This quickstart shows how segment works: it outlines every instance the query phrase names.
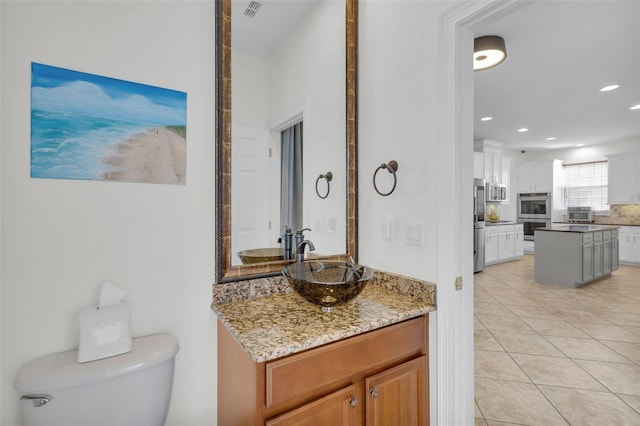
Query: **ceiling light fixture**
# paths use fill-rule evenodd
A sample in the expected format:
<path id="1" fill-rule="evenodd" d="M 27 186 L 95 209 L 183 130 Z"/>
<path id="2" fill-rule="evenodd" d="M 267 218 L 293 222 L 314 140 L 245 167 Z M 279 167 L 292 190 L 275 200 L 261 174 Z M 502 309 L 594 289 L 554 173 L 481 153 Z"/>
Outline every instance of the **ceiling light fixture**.
<path id="1" fill-rule="evenodd" d="M 557 139 L 557 137 L 547 137 L 546 140 L 548 141 L 552 141 Z"/>
<path id="2" fill-rule="evenodd" d="M 640 104 L 636 104 L 629 108 L 631 110 L 640 110 Z"/>
<path id="3" fill-rule="evenodd" d="M 498 65 L 504 61 L 507 55 L 505 42 L 503 38 L 498 36 L 484 36 L 475 39 L 474 44 L 473 67 L 474 71 L 484 70 Z"/>
<path id="4" fill-rule="evenodd" d="M 620 87 L 618 84 L 612 84 L 614 85 L 609 85 L 601 88 L 599 91 L 604 92 L 611 91 L 616 89 Z"/>
<path id="5" fill-rule="evenodd" d="M 523 133 L 529 131 L 529 129 L 527 128 L 521 128 L 517 130 L 518 132 Z"/>
<path id="6" fill-rule="evenodd" d="M 483 117 L 479 120 L 484 121 L 489 121 L 493 119 L 492 117 L 488 116 L 487 117 Z"/>
<path id="7" fill-rule="evenodd" d="M 574 145 L 577 147 L 582 147 L 586 145 L 583 143 L 578 144 Z"/>

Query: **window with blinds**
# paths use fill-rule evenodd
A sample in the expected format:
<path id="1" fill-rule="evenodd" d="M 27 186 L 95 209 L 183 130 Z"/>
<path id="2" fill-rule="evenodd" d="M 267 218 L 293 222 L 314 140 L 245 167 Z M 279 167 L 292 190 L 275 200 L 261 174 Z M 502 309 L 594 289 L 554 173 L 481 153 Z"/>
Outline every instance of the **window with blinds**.
<path id="1" fill-rule="evenodd" d="M 595 162 L 570 164 L 563 165 L 564 193 L 564 210 L 568 207 L 591 207 L 593 211 L 609 212 L 608 197 L 608 168 L 607 161 L 599 161 Z"/>

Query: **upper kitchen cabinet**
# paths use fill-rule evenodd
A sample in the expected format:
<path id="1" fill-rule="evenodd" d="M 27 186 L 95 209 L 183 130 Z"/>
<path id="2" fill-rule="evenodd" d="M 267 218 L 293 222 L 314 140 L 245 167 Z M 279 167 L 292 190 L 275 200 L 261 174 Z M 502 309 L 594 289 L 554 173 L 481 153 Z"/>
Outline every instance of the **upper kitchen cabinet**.
<path id="1" fill-rule="evenodd" d="M 621 204 L 640 204 L 640 153 L 628 153 L 609 155 L 606 156 L 608 161 L 608 200 L 610 205 Z"/>
<path id="2" fill-rule="evenodd" d="M 518 193 L 532 193 L 553 192 L 555 180 L 559 182 L 561 171 L 561 166 L 562 162 L 559 160 L 543 161 L 521 163 L 518 166 Z"/>
<path id="3" fill-rule="evenodd" d="M 502 156 L 502 143 L 488 140 L 478 140 L 474 142 L 474 178 L 483 178 L 488 183 L 494 183 L 510 185 L 510 168 L 511 158 Z"/>

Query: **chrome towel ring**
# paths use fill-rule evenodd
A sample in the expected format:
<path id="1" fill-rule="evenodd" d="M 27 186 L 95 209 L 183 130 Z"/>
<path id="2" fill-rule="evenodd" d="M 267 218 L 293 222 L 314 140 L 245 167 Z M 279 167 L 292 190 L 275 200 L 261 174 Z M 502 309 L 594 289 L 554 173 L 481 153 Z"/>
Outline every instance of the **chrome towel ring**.
<path id="1" fill-rule="evenodd" d="M 386 164 L 382 164 L 378 167 L 374 173 L 373 178 L 373 184 L 374 188 L 379 195 L 383 196 L 387 196 L 391 194 L 395 190 L 397 183 L 397 179 L 396 172 L 398 169 L 398 164 L 395 160 L 391 160 Z M 382 169 L 387 169 L 389 173 L 393 174 L 394 181 L 393 186 L 389 192 L 385 193 L 380 192 L 376 184 L 376 174 Z"/>
<path id="2" fill-rule="evenodd" d="M 325 174 L 320 174 L 316 180 L 315 185 L 315 189 L 317 194 L 319 198 L 323 199 L 327 198 L 330 192 L 330 183 L 332 180 L 332 176 L 333 178 L 332 171 L 331 173 L 330 171 Z M 321 179 L 325 179 L 327 183 L 327 185 L 326 194 L 322 195 L 321 195 L 318 187 L 318 183 Z"/>

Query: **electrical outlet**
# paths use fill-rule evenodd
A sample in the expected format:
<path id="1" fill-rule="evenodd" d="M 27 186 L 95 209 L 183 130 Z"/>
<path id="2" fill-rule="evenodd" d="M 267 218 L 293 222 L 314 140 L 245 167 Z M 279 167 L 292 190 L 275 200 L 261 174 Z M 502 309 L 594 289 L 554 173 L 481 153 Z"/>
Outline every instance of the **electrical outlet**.
<path id="1" fill-rule="evenodd" d="M 457 276 L 455 280 L 455 290 L 458 291 L 462 290 L 462 278 L 461 276 Z"/>

